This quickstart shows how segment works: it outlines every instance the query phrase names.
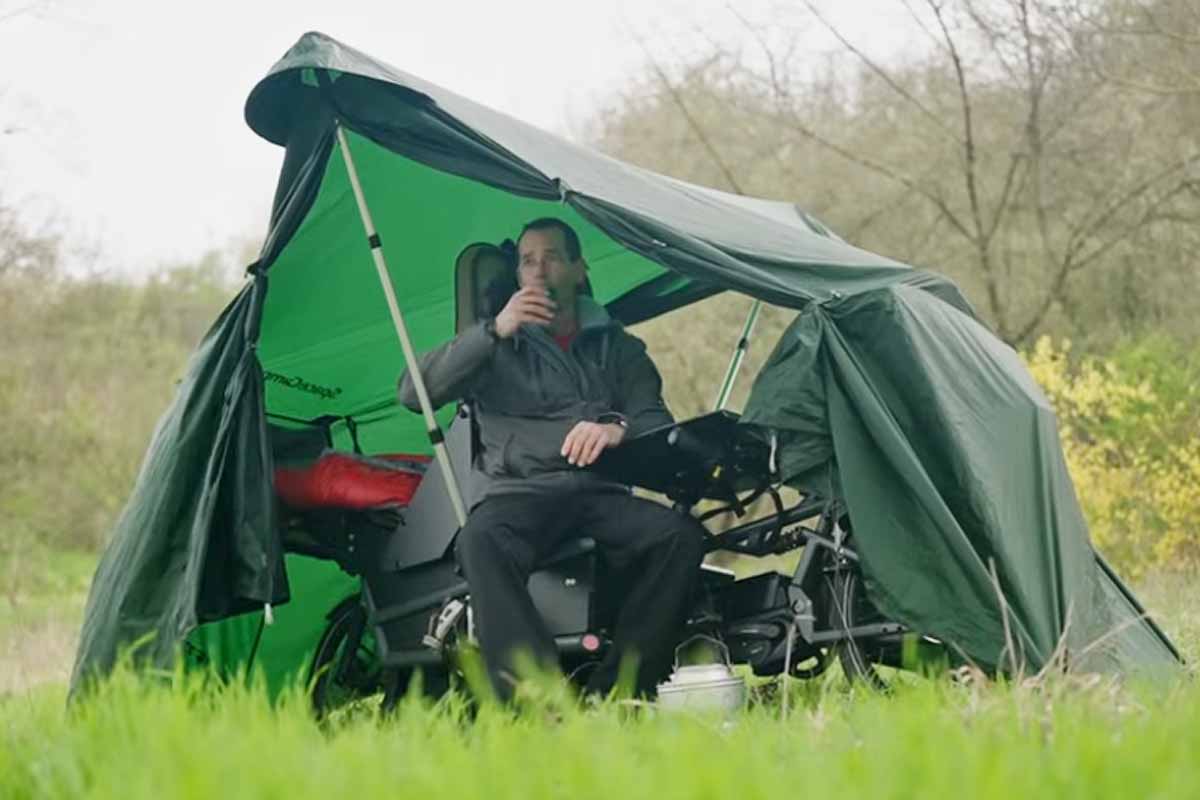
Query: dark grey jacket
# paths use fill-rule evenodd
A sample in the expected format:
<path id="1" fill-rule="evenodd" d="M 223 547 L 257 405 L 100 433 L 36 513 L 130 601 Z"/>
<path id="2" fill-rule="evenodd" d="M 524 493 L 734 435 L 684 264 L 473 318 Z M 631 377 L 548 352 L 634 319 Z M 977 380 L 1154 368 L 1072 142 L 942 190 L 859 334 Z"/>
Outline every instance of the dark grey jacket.
<path id="1" fill-rule="evenodd" d="M 625 490 L 588 470 L 570 466 L 560 452 L 565 436 L 580 421 L 604 421 L 617 414 L 628 422 L 627 437 L 673 421 L 661 397 L 661 378 L 642 341 L 624 330 L 597 302 L 581 295 L 578 308 L 580 329 L 566 354 L 540 326 L 524 325 L 513 338 L 497 341 L 479 323 L 419 358 L 420 369 L 434 409 L 454 400 L 467 399 L 475 413 L 482 447 L 475 453 L 468 495 L 472 507 L 488 496 L 497 494 L 594 489 Z M 412 411 L 421 411 L 413 384 L 407 372 L 400 377 L 399 398 Z"/>

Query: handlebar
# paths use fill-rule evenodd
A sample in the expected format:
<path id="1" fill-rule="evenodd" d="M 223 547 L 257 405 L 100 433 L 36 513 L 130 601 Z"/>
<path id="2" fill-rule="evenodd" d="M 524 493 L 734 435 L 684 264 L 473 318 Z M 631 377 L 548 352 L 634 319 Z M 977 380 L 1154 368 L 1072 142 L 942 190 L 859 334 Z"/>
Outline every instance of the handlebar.
<path id="1" fill-rule="evenodd" d="M 768 455 L 765 447 L 743 437 L 737 426 L 738 416 L 732 412 L 721 411 L 666 425 L 644 432 L 614 448 L 605 451 L 593 466 L 597 471 L 625 484 L 634 485 L 665 494 L 673 500 L 690 505 L 703 498 L 727 501 L 740 491 L 762 487 L 768 478 Z"/>

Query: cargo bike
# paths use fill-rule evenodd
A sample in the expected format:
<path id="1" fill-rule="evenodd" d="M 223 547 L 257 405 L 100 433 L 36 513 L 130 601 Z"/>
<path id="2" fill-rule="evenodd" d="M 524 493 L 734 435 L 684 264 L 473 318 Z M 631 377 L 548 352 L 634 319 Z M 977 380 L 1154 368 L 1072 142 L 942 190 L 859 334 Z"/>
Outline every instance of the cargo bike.
<path id="1" fill-rule="evenodd" d="M 645 432 L 605 454 L 593 468 L 612 480 L 647 491 L 682 514 L 692 514 L 707 524 L 731 518 L 737 522 L 708 536 L 707 553 L 738 556 L 753 575 L 738 580 L 731 569 L 702 564 L 687 624 L 679 633 L 679 644 L 707 640 L 731 666 L 746 665 L 758 676 L 818 677 L 837 660 L 847 676 L 877 689 L 887 686 L 877 667 L 898 667 L 919 652 L 926 661 L 941 644 L 886 619 L 868 600 L 845 506 L 835 497 L 790 492 L 781 484 L 768 433 L 739 424 L 739 414 L 724 409 L 759 310 L 755 303 L 737 342 L 713 412 Z M 462 646 L 471 647 L 473 611 L 470 589 L 454 562 L 452 541 L 458 527 L 444 474 L 430 469 L 411 497 L 401 492 L 402 505 L 359 510 L 329 509 L 284 512 L 285 545 L 296 551 L 335 560 L 343 570 L 362 579 L 361 588 L 331 609 L 308 671 L 314 708 L 320 715 L 350 700 L 379 695 L 387 708 L 407 691 L 418 672 L 424 692 L 436 696 L 450 685 Z M 609 646 L 619 584 L 593 540 L 580 537 L 561 546 L 540 564 L 529 580 L 530 594 L 556 640 L 565 674 L 582 682 Z M 502 248 L 475 243 L 457 259 L 458 330 L 496 313 L 506 300 L 515 266 Z M 456 477 L 467 480 L 478 443 L 469 403 L 459 403 L 444 442 Z M 275 433 L 293 458 L 306 444 L 313 459 L 333 444 L 320 422 Z M 790 572 L 754 569 L 752 559 L 799 553 Z"/>

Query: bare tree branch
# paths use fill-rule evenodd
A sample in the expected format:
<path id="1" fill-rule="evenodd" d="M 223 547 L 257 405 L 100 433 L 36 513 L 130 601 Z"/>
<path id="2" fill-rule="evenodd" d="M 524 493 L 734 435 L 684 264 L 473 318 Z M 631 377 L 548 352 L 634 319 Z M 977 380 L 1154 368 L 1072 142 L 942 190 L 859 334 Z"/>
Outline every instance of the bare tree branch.
<path id="1" fill-rule="evenodd" d="M 787 125 L 801 135 L 817 143 L 849 161 L 908 188 L 931 202 L 947 220 L 953 228 L 966 238 L 973 241 L 974 237 L 958 217 L 950 208 L 944 199 L 893 168 L 856 153 L 824 136 L 792 118 Z"/>
<path id="2" fill-rule="evenodd" d="M 982 238 L 983 226 L 976 179 L 976 168 L 977 158 L 970 95 L 967 88 L 963 64 L 956 45 L 942 14 L 940 4 L 934 0 L 926 0 L 937 20 L 952 62 L 957 83 L 963 121 L 963 145 L 966 187 L 977 234 Z"/>
<path id="3" fill-rule="evenodd" d="M 1007 31 L 1002 31 L 1000 26 L 980 8 L 974 0 L 961 0 L 963 9 L 974 25 L 977 32 L 983 35 L 987 42 L 989 51 L 997 60 L 1012 84 L 1019 85 L 1022 81 L 1018 65 L 1011 60 L 1010 54 L 1005 50 L 1012 45 Z M 989 9 L 995 3 L 987 3 Z"/>
<path id="4" fill-rule="evenodd" d="M 935 32 L 931 30 L 925 22 L 916 11 L 910 0 L 899 0 L 914 21 L 928 37 L 933 45 L 939 49 L 944 48 L 944 44 Z"/>
<path id="5" fill-rule="evenodd" d="M 1064 263 L 1071 262 L 1085 244 L 1088 239 L 1098 234 L 1122 209 L 1143 196 L 1160 181 L 1185 170 L 1190 166 L 1200 162 L 1200 156 L 1193 156 L 1173 163 L 1157 173 L 1129 188 L 1089 222 L 1082 223 L 1073 230 L 1068 241 Z M 1187 181 L 1181 181 L 1179 185 L 1184 186 Z"/>
<path id="6" fill-rule="evenodd" d="M 1177 79 L 1175 84 L 1163 83 L 1156 80 L 1116 73 L 1099 58 L 1084 50 L 1083 43 L 1096 38 L 1110 42 L 1110 46 L 1121 46 L 1119 40 L 1133 40 L 1144 39 L 1177 45 L 1187 50 L 1200 45 L 1200 13 L 1191 8 L 1190 26 L 1187 32 L 1164 26 L 1152 9 L 1141 3 L 1133 3 L 1144 20 L 1144 26 L 1110 24 L 1102 19 L 1100 14 L 1090 11 L 1078 2 L 1068 3 L 1063 13 L 1074 20 L 1081 33 L 1070 44 L 1076 55 L 1085 61 L 1096 75 L 1108 84 L 1139 93 L 1170 97 L 1200 94 L 1200 81 L 1194 69 L 1186 68 L 1172 76 Z M 1126 50 L 1134 52 L 1132 41 Z M 1143 73 L 1150 71 L 1144 67 L 1136 71 Z"/>
<path id="7" fill-rule="evenodd" d="M 1013 195 L 1013 189 L 1016 184 L 1015 178 L 1022 164 L 1027 163 L 1027 156 L 1023 153 L 1013 153 L 1011 157 L 995 212 L 992 219 L 991 224 L 985 234 L 986 241 L 992 241 L 1001 223 L 1005 218 L 1010 200 Z"/>
<path id="8" fill-rule="evenodd" d="M 943 122 L 941 118 L 895 80 L 878 64 L 857 47 L 835 26 L 823 16 L 811 0 L 801 0 L 804 4 L 823 26 L 833 35 L 870 70 L 878 76 L 894 91 L 910 103 L 938 129 L 954 141 L 958 140 L 957 134 Z"/>
<path id="9" fill-rule="evenodd" d="M 907 187 L 901 187 L 902 191 L 892 196 L 885 197 L 882 202 L 868 212 L 847 228 L 845 236 L 848 240 L 853 241 L 864 234 L 872 225 L 886 213 L 893 209 L 912 193 Z M 941 215 L 935 215 L 935 219 L 940 219 Z"/>
<path id="10" fill-rule="evenodd" d="M 786 85 L 780 75 L 776 57 L 765 38 L 761 30 L 752 25 L 749 21 L 730 4 L 726 4 L 726 8 L 730 14 L 734 16 L 752 36 L 762 52 L 767 64 L 769 84 L 775 94 L 777 100 L 786 101 L 790 99 L 790 95 L 786 93 Z M 785 59 L 791 55 L 795 45 L 794 41 Z"/>
<path id="11" fill-rule="evenodd" d="M 1200 45 L 1200 36 L 1192 36 L 1181 33 L 1177 30 L 1168 29 L 1161 24 L 1157 16 L 1151 9 L 1140 3 L 1133 3 L 1139 10 L 1148 28 L 1140 31 L 1136 29 L 1127 29 L 1122 33 L 1137 34 L 1147 34 L 1190 46 Z M 1118 29 L 1111 29 L 1107 32 L 1114 33 L 1123 32 Z"/>
<path id="12" fill-rule="evenodd" d="M 1081 270 L 1110 251 L 1114 246 L 1128 240 L 1157 217 L 1157 210 L 1187 189 L 1188 182 L 1181 182 L 1155 200 L 1132 222 L 1124 226 L 1112 236 L 1106 238 L 1084 255 L 1077 255 L 1084 244 L 1069 250 L 1060 262 L 1050 289 L 1044 296 L 1027 322 L 1016 336 L 1016 342 L 1025 341 L 1039 327 L 1055 301 L 1061 299 L 1068 276 Z M 1100 220 L 1091 229 L 1093 233 L 1098 233 L 1101 225 L 1122 207 L 1143 194 L 1156 182 L 1167 175 L 1161 172 L 1156 178 L 1141 184 L 1108 209 Z"/>
<path id="13" fill-rule="evenodd" d="M 1180 96 L 1200 94 L 1200 81 L 1194 86 L 1179 86 L 1173 87 L 1133 80 L 1113 74 L 1103 66 L 1097 65 L 1093 68 L 1099 77 L 1111 84 L 1126 89 L 1138 92 L 1163 96 Z"/>
<path id="14" fill-rule="evenodd" d="M 982 273 L 989 306 L 1001 337 L 1007 338 L 1007 312 L 995 274 L 979 196 L 977 169 L 977 154 L 970 94 L 968 90 L 962 58 L 942 12 L 942 8 L 937 0 L 925 0 L 936 18 L 952 63 L 957 84 L 963 122 L 963 176 L 975 232 L 973 239 Z"/>
<path id="15" fill-rule="evenodd" d="M 663 68 L 655 58 L 640 35 L 630 31 L 643 52 L 661 85 L 678 108 L 689 127 L 696 136 L 735 193 L 744 194 L 742 187 L 731 169 L 721 156 L 702 126 L 691 112 L 678 88 L 673 84 Z"/>
<path id="16" fill-rule="evenodd" d="M 1185 186 L 1181 183 L 1153 201 L 1147 207 L 1135 221 L 1125 226 L 1114 235 L 1106 239 L 1096 246 L 1089 252 L 1076 258 L 1070 267 L 1072 272 L 1081 270 L 1103 255 L 1115 245 L 1129 239 L 1139 231 L 1145 228 L 1147 224 L 1164 218 L 1157 213 L 1158 209 L 1175 198 L 1185 190 Z"/>
<path id="17" fill-rule="evenodd" d="M 949 206 L 944 199 L 897 170 L 883 163 L 857 154 L 799 121 L 799 116 L 790 107 L 787 111 L 788 121 L 784 124 L 803 136 L 854 164 L 884 177 L 923 197 L 932 204 L 953 228 L 969 241 L 974 241 L 975 237 Z M 772 83 L 772 91 L 775 96 L 781 98 L 791 97 L 785 87 L 778 85 L 779 76 L 777 71 L 772 71 L 769 77 Z"/>

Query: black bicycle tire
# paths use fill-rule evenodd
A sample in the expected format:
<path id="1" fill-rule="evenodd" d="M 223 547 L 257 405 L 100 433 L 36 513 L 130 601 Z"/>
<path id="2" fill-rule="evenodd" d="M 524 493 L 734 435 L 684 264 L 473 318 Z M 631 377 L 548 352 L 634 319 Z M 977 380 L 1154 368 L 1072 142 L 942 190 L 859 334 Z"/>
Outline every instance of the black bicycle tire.
<path id="1" fill-rule="evenodd" d="M 854 599 L 859 575 L 851 568 L 842 568 L 834 571 L 829 583 L 830 595 L 828 623 L 831 629 L 845 631 L 852 629 L 856 625 Z M 874 691 L 887 692 L 891 687 L 868 658 L 857 640 L 849 636 L 838 641 L 834 647 L 843 672 L 851 683 L 858 683 Z"/>
<path id="2" fill-rule="evenodd" d="M 365 613 L 359 603 L 349 603 L 339 608 L 324 630 L 315 650 L 309 673 L 312 686 L 310 693 L 310 701 L 314 713 L 318 718 L 322 718 L 334 709 L 329 705 L 328 692 L 329 685 L 337 665 L 333 662 L 349 634 L 356 616 L 365 623 Z M 351 691 L 351 701 L 355 694 L 366 697 L 368 693 L 354 687 L 348 687 Z M 339 707 L 346 703 L 338 703 Z"/>

